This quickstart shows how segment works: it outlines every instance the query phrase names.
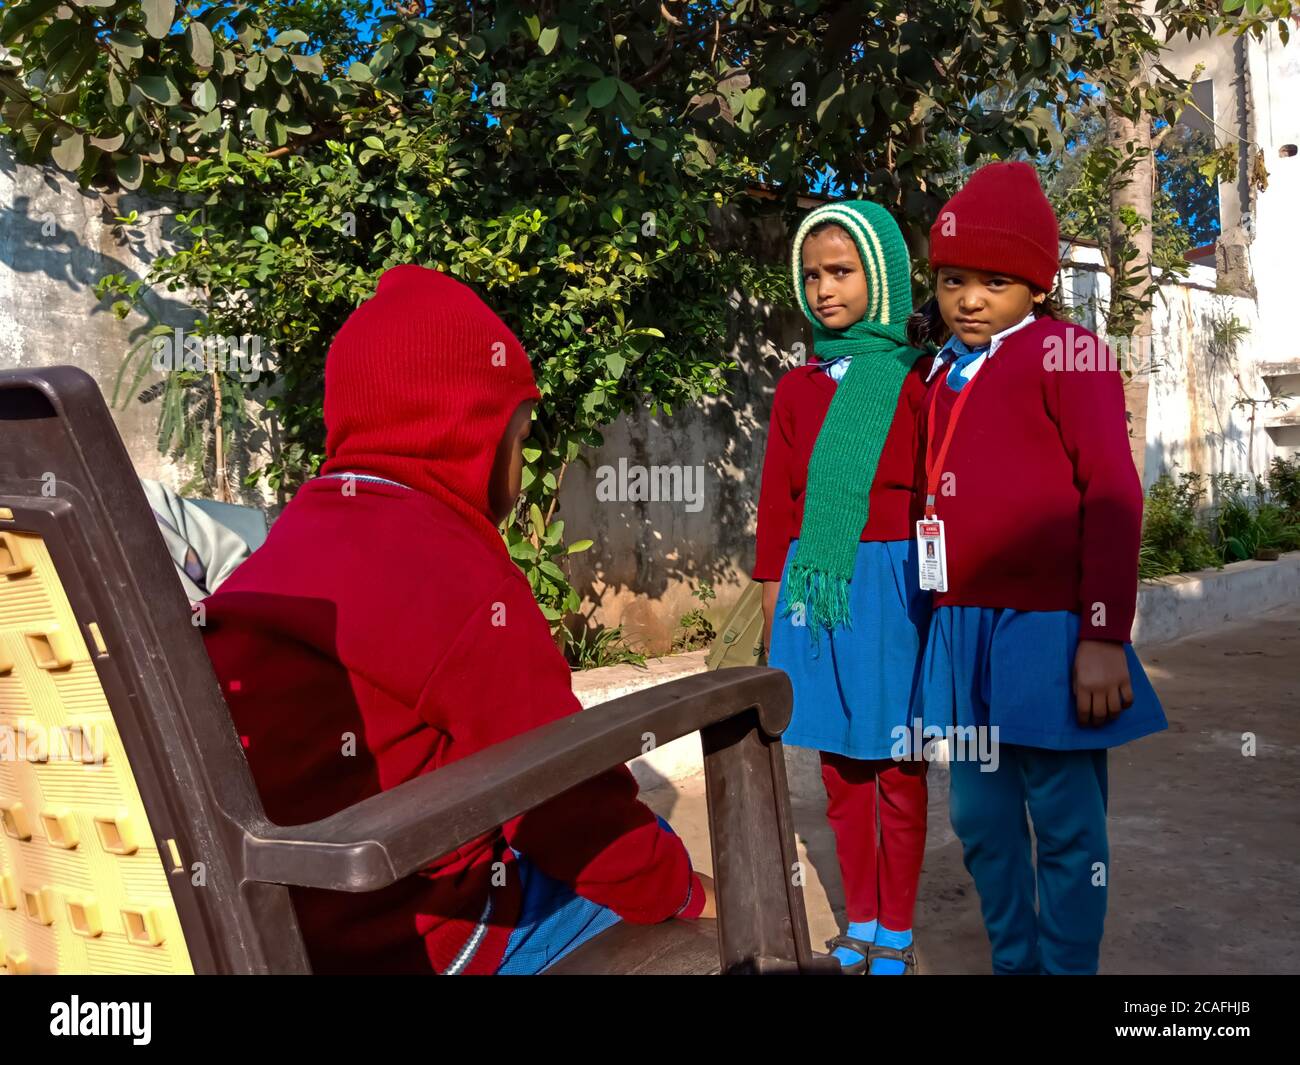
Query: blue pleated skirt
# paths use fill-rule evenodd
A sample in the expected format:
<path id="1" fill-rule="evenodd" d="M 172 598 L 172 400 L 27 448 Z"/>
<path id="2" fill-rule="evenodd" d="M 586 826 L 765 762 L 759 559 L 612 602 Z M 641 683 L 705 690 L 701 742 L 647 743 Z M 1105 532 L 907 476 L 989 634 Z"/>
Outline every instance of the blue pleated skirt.
<path id="1" fill-rule="evenodd" d="M 798 542 L 791 542 L 782 577 L 769 654 L 769 665 L 784 670 L 791 678 L 794 695 L 793 720 L 782 738 L 785 743 L 867 760 L 889 759 L 907 730 L 930 609 L 930 593 L 920 591 L 915 541 L 859 542 L 850 588 L 851 628 L 815 633 L 795 615 L 786 616 L 786 583 Z"/>
<path id="2" fill-rule="evenodd" d="M 1159 700 L 1131 644 L 1124 644 L 1135 703 L 1103 727 L 1083 727 L 1077 721 L 1072 675 L 1080 628 L 1079 614 L 1069 611 L 1022 612 L 1007 608 L 944 606 L 933 611 L 915 698 L 915 716 L 922 730 L 996 726 L 998 742 L 1054 750 L 1102 749 L 1116 746 L 1167 728 L 1167 722 Z"/>

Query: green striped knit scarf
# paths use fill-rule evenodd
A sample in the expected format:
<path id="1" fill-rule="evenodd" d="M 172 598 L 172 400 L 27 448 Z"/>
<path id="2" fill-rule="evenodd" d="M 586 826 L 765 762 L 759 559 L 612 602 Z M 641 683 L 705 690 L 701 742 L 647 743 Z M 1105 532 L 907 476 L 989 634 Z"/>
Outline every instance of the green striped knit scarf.
<path id="1" fill-rule="evenodd" d="M 799 542 L 786 582 L 786 614 L 802 605 L 805 622 L 814 630 L 850 627 L 849 586 L 854 572 L 858 543 L 869 514 L 869 493 L 906 374 L 922 353 L 906 343 L 905 323 L 912 310 L 909 255 L 901 233 L 887 210 L 876 204 L 861 200 L 832 203 L 816 208 L 803 219 L 792 242 L 791 263 L 796 299 L 811 323 L 814 353 L 823 361 L 851 354 L 850 366 L 837 388 L 811 454 Z M 865 317 L 841 331 L 821 325 L 808 304 L 803 285 L 802 246 L 811 228 L 830 221 L 842 227 L 853 239 L 864 267 L 869 296 Z"/>

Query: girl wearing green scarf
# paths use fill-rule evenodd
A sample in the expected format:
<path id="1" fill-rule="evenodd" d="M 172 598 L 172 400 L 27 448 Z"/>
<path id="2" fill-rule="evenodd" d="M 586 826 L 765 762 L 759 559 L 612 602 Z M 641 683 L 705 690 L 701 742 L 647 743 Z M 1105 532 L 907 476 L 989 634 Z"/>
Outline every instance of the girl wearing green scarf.
<path id="1" fill-rule="evenodd" d="M 906 342 L 906 322 L 912 311 L 909 257 L 901 233 L 886 209 L 861 200 L 819 206 L 802 220 L 792 241 L 791 268 L 796 300 L 811 324 L 813 356 L 780 380 L 774 401 L 759 502 L 755 579 L 764 582 L 765 640 L 771 665 L 789 673 L 794 689 L 795 712 L 784 742 L 819 750 L 846 897 L 848 931 L 830 942 L 847 971 L 886 975 L 915 972 L 911 928 L 924 845 L 927 801 L 924 760 L 898 760 L 910 754 L 910 702 L 929 612 L 929 594 L 919 590 L 913 531 L 914 488 L 918 464 L 916 422 L 931 360 Z"/>

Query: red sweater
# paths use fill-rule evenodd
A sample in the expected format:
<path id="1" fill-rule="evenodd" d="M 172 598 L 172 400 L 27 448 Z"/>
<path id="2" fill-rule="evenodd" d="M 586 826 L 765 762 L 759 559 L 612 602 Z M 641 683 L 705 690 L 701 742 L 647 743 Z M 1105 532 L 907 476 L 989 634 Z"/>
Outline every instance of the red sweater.
<path id="1" fill-rule="evenodd" d="M 523 576 L 503 550 L 495 550 L 443 501 L 423 492 L 358 480 L 351 496 L 337 480 L 319 479 L 302 488 L 273 527 L 266 543 L 208 600 L 204 636 L 269 818 L 284 826 L 315 820 L 520 733 L 579 710 L 568 671 Z M 495 972 L 520 911 L 521 895 L 511 845 L 547 874 L 635 923 L 698 915 L 704 897 L 683 845 L 638 801 L 635 780 L 621 765 L 460 848 L 387 889 L 365 895 L 294 889 L 293 897 L 313 967 L 322 972 L 441 972 L 451 964 L 474 931 L 491 893 L 492 909 L 487 931 L 465 972 Z M 504 884 L 492 887 L 493 862 L 504 862 Z"/>
<path id="2" fill-rule="evenodd" d="M 1081 612 L 1081 638 L 1128 641 L 1135 609 L 1143 494 L 1130 451 L 1121 376 L 1117 370 L 1050 368 L 1050 358 L 1063 351 L 1068 355 L 1086 343 L 1110 359 L 1102 342 L 1082 326 L 1042 318 L 1008 337 L 963 388 L 973 390 L 963 407 L 941 475 L 935 513 L 945 522 L 949 591 L 935 594 L 934 606 L 971 605 L 1033 611 L 1071 610 Z M 946 383 L 946 370 L 935 373 L 922 417 L 924 433 L 931 399 L 937 400 L 933 438 L 936 456 L 957 394 Z M 944 494 L 943 474 L 949 474 L 950 494 Z"/>
<path id="3" fill-rule="evenodd" d="M 758 507 L 756 557 L 752 578 L 759 581 L 780 581 L 790 542 L 798 537 L 802 520 L 808 467 L 814 445 L 838 385 L 816 362 L 788 371 L 776 388 L 766 449 Z M 870 490 L 868 520 L 859 539 L 863 541 L 905 541 L 914 535 L 913 521 L 917 516 L 916 488 L 919 441 L 917 426 L 918 411 L 926 390 L 925 378 L 934 360 L 924 356 L 906 375 Z"/>

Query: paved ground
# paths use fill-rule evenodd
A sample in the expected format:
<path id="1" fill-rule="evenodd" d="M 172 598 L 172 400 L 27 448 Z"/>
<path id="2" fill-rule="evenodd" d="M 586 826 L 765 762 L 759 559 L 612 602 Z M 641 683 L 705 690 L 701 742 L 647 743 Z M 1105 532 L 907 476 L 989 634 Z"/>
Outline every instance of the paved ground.
<path id="1" fill-rule="evenodd" d="M 1101 971 L 1112 973 L 1300 973 L 1300 603 L 1198 636 L 1143 650 L 1142 659 L 1165 707 L 1171 729 L 1114 751 L 1110 763 L 1110 831 L 1112 858 L 1109 912 Z M 988 973 L 989 955 L 975 894 L 947 819 L 947 770 L 937 763 L 931 767 L 930 831 L 916 926 L 920 963 L 930 973 Z M 843 895 L 814 755 L 793 749 L 789 753 L 791 788 L 799 847 L 810 873 L 805 895 L 814 942 L 818 948 L 843 919 Z M 710 863 L 702 775 L 646 792 L 647 801 L 680 831 L 699 866 L 707 869 Z M 1242 755 L 1245 733 L 1255 736 L 1255 756 Z"/>

